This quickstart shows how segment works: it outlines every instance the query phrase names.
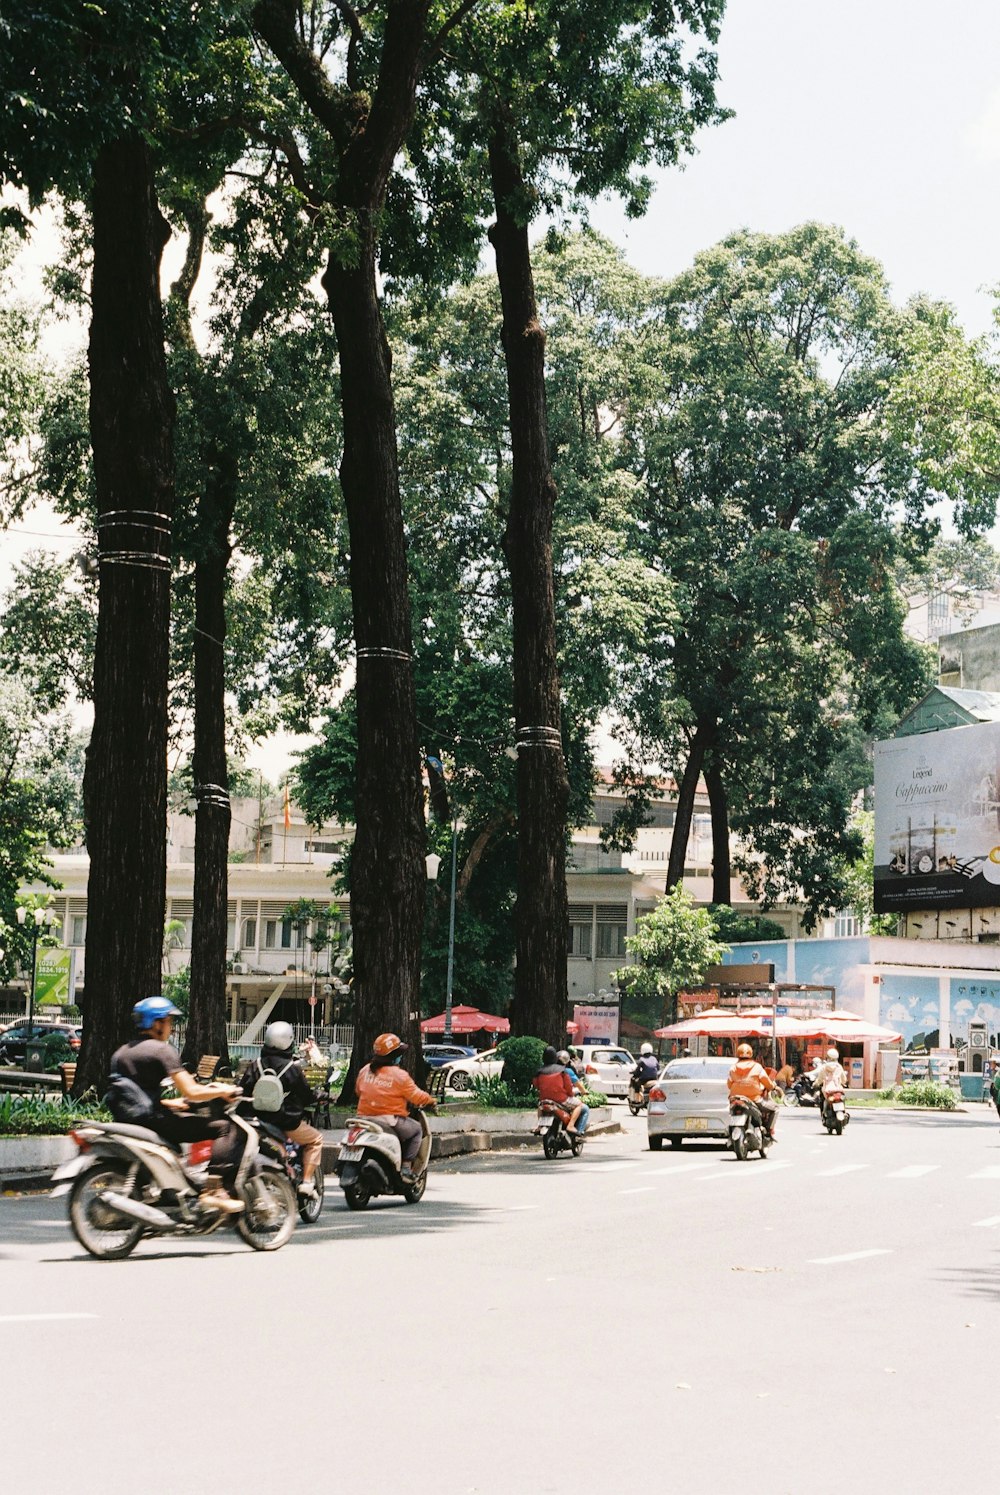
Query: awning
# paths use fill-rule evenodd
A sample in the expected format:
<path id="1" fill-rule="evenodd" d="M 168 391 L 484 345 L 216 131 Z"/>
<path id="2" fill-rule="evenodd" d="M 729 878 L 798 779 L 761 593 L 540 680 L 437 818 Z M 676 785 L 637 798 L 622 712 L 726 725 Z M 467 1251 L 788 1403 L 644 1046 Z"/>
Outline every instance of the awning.
<path id="1" fill-rule="evenodd" d="M 451 1018 L 451 1033 L 471 1033 L 485 1030 L 491 1033 L 510 1033 L 510 1021 L 504 1017 L 485 1013 L 469 1005 L 458 1004 L 452 1007 Z M 445 1013 L 440 1013 L 421 1022 L 421 1031 L 425 1034 L 442 1034 L 445 1030 Z"/>

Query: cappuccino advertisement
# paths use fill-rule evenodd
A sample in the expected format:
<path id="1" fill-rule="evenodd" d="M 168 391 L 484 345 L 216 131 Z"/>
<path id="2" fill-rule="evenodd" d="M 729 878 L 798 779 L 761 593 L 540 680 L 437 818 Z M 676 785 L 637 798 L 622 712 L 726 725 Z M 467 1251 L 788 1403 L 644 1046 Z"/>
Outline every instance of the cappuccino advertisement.
<path id="1" fill-rule="evenodd" d="M 991 722 L 879 742 L 875 746 L 875 831 L 874 906 L 876 913 L 903 913 L 916 910 L 1000 906 L 1000 722 Z"/>

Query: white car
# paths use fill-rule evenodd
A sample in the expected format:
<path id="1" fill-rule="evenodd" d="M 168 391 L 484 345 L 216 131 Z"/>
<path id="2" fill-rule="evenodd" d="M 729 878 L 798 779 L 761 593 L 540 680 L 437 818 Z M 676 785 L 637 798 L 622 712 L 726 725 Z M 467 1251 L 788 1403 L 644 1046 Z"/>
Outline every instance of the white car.
<path id="1" fill-rule="evenodd" d="M 457 1091 L 469 1091 L 472 1087 L 472 1081 L 475 1076 L 494 1077 L 500 1075 L 503 1068 L 503 1057 L 499 1056 L 496 1047 L 463 1059 L 459 1059 L 440 1068 L 445 1077 L 444 1082 L 445 1087 Z"/>
<path id="2" fill-rule="evenodd" d="M 590 1087 L 609 1096 L 626 1096 L 630 1077 L 638 1062 L 627 1049 L 610 1045 L 582 1046 L 583 1077 Z"/>
<path id="3" fill-rule="evenodd" d="M 734 1062 L 731 1058 L 695 1057 L 672 1060 L 667 1064 L 650 1090 L 647 1114 L 648 1145 L 651 1150 L 660 1150 L 666 1137 L 673 1148 L 679 1147 L 684 1139 L 729 1140 L 729 1101 L 727 1080 Z"/>

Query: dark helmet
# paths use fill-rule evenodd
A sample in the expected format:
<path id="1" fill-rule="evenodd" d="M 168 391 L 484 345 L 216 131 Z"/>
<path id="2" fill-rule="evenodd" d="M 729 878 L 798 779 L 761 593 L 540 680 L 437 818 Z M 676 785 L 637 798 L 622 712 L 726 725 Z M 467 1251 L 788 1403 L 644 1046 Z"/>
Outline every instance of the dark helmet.
<path id="1" fill-rule="evenodd" d="M 557 1062 L 557 1052 L 553 1045 L 549 1045 L 544 1050 L 542 1057 L 543 1065 L 547 1066 Z"/>

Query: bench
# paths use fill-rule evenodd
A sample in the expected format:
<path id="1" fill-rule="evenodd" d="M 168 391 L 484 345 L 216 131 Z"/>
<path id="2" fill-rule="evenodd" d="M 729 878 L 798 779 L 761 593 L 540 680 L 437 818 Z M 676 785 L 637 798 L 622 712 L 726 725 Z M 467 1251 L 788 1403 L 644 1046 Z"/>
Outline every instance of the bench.
<path id="1" fill-rule="evenodd" d="M 220 1055 L 204 1055 L 199 1062 L 195 1074 L 196 1080 L 200 1083 L 211 1083 L 215 1078 L 220 1062 Z"/>
<path id="2" fill-rule="evenodd" d="M 72 1089 L 74 1083 L 77 1066 L 77 1062 L 62 1063 L 59 1067 L 59 1071 L 63 1096 L 68 1096 Z"/>

